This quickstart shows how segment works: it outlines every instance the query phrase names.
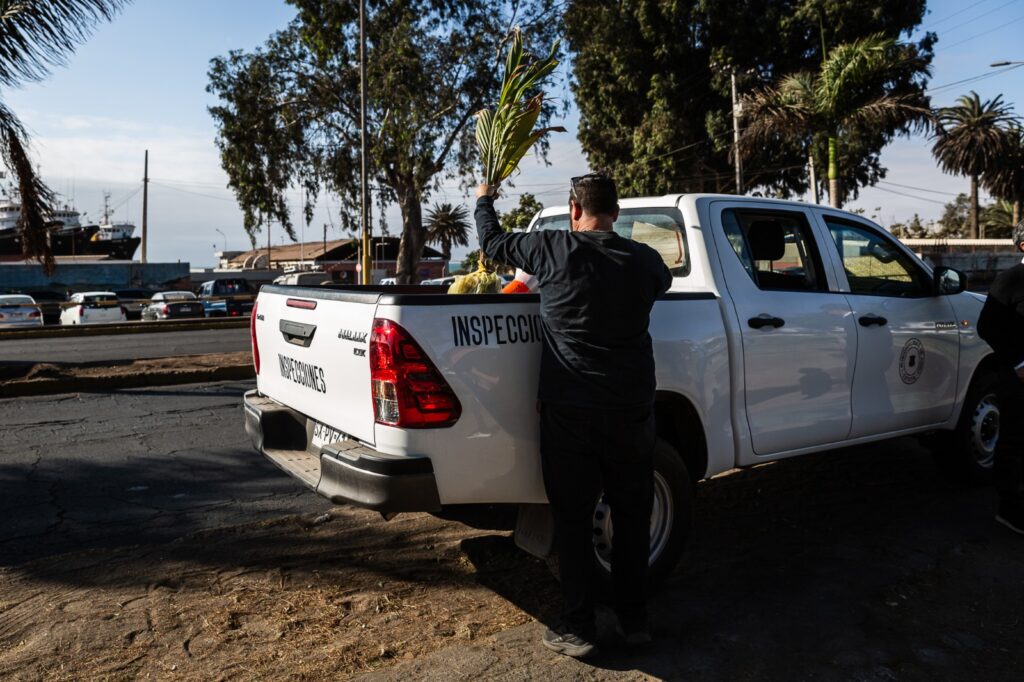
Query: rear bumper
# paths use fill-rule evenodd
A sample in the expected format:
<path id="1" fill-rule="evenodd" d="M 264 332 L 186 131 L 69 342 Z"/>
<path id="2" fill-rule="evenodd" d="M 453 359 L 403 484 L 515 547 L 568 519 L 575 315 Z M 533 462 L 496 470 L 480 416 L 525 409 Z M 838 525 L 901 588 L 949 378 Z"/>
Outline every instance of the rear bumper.
<path id="1" fill-rule="evenodd" d="M 428 457 L 385 455 L 355 441 L 341 441 L 325 445 L 317 452 L 309 445 L 314 421 L 252 390 L 244 395 L 245 428 L 255 448 L 280 468 L 322 496 L 336 503 L 344 503 L 386 513 L 420 511 L 439 511 L 441 507 L 432 465 Z"/>

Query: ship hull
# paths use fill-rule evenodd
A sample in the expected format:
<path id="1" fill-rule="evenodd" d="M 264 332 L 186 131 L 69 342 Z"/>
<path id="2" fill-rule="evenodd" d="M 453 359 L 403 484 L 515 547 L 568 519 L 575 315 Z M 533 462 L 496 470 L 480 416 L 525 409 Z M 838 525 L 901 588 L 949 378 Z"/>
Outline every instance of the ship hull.
<path id="1" fill-rule="evenodd" d="M 100 240 L 94 239 L 99 227 L 94 225 L 61 231 L 57 230 L 51 231 L 49 237 L 52 252 L 54 256 L 93 256 L 101 259 L 124 260 L 131 260 L 140 243 L 140 239 L 136 237 L 122 239 Z M 23 259 L 22 240 L 15 229 L 0 231 L 0 261 L 15 261 Z"/>

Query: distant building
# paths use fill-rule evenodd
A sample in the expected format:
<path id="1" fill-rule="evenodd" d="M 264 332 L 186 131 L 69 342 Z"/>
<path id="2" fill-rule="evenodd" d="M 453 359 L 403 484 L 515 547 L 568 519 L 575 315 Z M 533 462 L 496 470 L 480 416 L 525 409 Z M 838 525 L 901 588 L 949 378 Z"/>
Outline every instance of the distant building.
<path id="1" fill-rule="evenodd" d="M 329 274 L 330 278 L 342 283 L 355 283 L 359 281 L 360 243 L 359 238 L 270 246 L 268 263 L 268 247 L 235 253 L 228 257 L 229 252 L 222 252 L 220 270 L 276 270 L 287 272 L 302 270 L 318 270 Z M 371 242 L 371 256 L 373 264 L 372 279 L 375 283 L 386 277 L 395 277 L 400 239 L 395 237 L 374 237 Z M 445 276 L 447 263 L 440 252 L 425 246 L 416 272 L 419 280 Z"/>

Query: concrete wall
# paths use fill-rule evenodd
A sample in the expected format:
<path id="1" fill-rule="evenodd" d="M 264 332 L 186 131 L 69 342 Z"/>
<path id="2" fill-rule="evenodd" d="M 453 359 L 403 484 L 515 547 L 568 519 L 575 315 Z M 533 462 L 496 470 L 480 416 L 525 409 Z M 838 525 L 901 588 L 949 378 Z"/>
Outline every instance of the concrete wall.
<path id="1" fill-rule="evenodd" d="M 188 263 L 141 263 L 122 261 L 98 262 L 84 263 L 58 263 L 52 275 L 47 276 L 40 265 L 23 263 L 0 263 L 0 290 L 12 289 L 19 290 L 44 289 L 81 291 L 100 289 L 131 288 L 187 288 L 190 284 Z"/>

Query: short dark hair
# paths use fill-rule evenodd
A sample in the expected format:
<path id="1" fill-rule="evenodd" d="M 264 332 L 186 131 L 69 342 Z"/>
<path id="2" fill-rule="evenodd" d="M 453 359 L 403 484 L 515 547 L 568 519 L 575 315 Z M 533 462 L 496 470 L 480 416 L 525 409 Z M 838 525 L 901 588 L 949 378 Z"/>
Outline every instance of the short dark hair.
<path id="1" fill-rule="evenodd" d="M 1020 246 L 1024 241 L 1024 220 L 1022 220 L 1014 227 L 1012 236 L 1015 246 Z"/>
<path id="2" fill-rule="evenodd" d="M 570 200 L 574 201 L 582 207 L 585 212 L 591 215 L 614 215 L 618 207 L 618 197 L 615 182 L 611 177 L 603 173 L 591 173 L 586 175 L 571 178 Z"/>

